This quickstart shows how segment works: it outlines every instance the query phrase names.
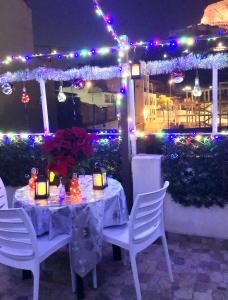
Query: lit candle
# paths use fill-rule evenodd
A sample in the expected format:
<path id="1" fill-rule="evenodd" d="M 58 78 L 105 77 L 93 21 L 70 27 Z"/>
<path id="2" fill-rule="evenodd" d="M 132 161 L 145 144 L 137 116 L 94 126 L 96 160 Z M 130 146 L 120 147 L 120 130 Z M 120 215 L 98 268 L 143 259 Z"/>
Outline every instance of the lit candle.
<path id="1" fill-rule="evenodd" d="M 46 183 L 44 182 L 39 182 L 38 185 L 37 189 L 38 187 L 38 195 L 41 196 L 46 195 L 46 191 L 47 193 L 46 188 Z"/>

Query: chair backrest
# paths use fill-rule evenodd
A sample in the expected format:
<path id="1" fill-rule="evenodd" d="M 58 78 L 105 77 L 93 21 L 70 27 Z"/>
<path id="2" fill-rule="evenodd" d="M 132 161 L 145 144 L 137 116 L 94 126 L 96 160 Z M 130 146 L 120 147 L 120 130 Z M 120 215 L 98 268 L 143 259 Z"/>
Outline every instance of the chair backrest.
<path id="1" fill-rule="evenodd" d="M 8 204 L 6 190 L 3 182 L 1 178 L 0 179 L 0 209 L 6 209 L 8 208 Z"/>
<path id="2" fill-rule="evenodd" d="M 6 258 L 11 259 L 18 261 L 25 260 L 29 260 L 34 258 L 37 252 L 37 240 L 34 228 L 28 216 L 25 211 L 21 207 L 16 209 L 0 210 L 0 263 L 2 258 Z"/>
<path id="3" fill-rule="evenodd" d="M 152 236 L 155 231 L 163 226 L 163 202 L 169 183 L 167 180 L 164 184 L 163 188 L 153 192 L 142 194 L 137 195 L 136 199 L 134 203 L 130 217 L 129 225 L 130 243 L 137 243 L 146 242 Z"/>

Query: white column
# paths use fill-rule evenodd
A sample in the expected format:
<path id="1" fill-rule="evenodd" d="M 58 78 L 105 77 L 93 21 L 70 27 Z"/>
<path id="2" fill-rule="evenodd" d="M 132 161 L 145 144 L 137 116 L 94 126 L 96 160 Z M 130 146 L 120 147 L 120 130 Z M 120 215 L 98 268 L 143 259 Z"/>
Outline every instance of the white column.
<path id="1" fill-rule="evenodd" d="M 45 80 L 41 78 L 40 80 L 39 78 L 40 89 L 41 97 L 42 111 L 43 117 L 43 121 L 44 133 L 48 133 L 50 132 L 49 127 L 48 111 L 47 104 L 46 91 L 45 84 Z"/>
<path id="2" fill-rule="evenodd" d="M 134 81 L 129 76 L 128 79 L 128 96 L 127 98 L 128 104 L 129 120 L 128 125 L 129 129 L 133 129 L 136 130 L 135 117 L 135 98 Z M 131 155 L 134 156 L 135 156 L 137 151 L 136 148 L 136 143 L 137 137 L 136 139 L 136 134 L 130 134 L 131 151 Z"/>
<path id="3" fill-rule="evenodd" d="M 215 134 L 218 132 L 218 127 L 217 123 L 218 115 L 218 69 L 214 67 L 213 66 L 212 73 L 212 133 Z"/>

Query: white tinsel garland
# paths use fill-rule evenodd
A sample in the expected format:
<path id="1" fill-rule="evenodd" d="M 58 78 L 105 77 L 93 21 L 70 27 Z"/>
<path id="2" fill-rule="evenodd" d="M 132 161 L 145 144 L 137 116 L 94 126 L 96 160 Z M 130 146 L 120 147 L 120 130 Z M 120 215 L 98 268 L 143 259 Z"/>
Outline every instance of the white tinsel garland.
<path id="1" fill-rule="evenodd" d="M 40 77 L 45 80 L 64 81 L 68 81 L 77 78 L 81 78 L 84 80 L 96 80 L 117 78 L 121 78 L 123 74 L 125 74 L 126 70 L 128 67 L 127 65 L 123 65 L 121 70 L 119 66 L 106 67 L 105 68 L 85 66 L 79 69 L 70 69 L 65 71 L 58 69 L 40 67 L 32 70 L 27 69 L 15 72 L 14 73 L 8 72 L 4 74 L 0 75 L 0 84 L 8 82 L 15 82 L 35 80 L 39 81 Z"/>
<path id="2" fill-rule="evenodd" d="M 185 71 L 195 69 L 212 69 L 214 66 L 218 69 L 222 69 L 228 67 L 228 54 L 219 53 L 221 54 L 211 55 L 205 57 L 193 55 L 189 55 L 185 57 L 181 57 L 170 60 L 151 61 L 147 62 L 141 62 L 141 69 L 143 75 L 153 75 L 168 74 L 177 69 Z"/>
<path id="3" fill-rule="evenodd" d="M 65 71 L 58 69 L 40 67 L 32 70 L 27 69 L 12 73 L 10 72 L 0 75 L 0 84 L 3 84 L 7 82 L 15 82 L 35 80 L 39 81 L 39 79 L 59 81 L 68 81 L 77 78 L 81 78 L 84 80 L 106 80 L 108 79 L 126 77 L 130 72 L 129 64 L 123 64 L 121 68 L 118 66 L 114 66 L 102 68 L 98 67 L 85 66 L 79 69 L 70 69 Z M 184 57 L 175 58 L 171 60 L 166 60 L 145 62 L 141 62 L 142 75 L 152 75 L 167 74 L 177 69 L 185 71 L 195 69 L 211 69 L 214 67 L 221 69 L 228 67 L 228 54 L 219 53 L 221 54 L 211 55 L 206 57 L 191 55 Z"/>

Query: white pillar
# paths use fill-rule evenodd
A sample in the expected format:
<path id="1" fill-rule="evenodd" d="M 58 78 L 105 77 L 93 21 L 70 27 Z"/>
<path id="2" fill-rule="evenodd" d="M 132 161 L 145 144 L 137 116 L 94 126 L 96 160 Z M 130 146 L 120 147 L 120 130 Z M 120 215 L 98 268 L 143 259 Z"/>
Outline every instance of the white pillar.
<path id="1" fill-rule="evenodd" d="M 129 119 L 128 125 L 129 129 L 133 129 L 136 130 L 135 117 L 135 98 L 134 81 L 129 76 L 128 79 L 128 95 L 127 99 L 128 103 Z M 130 134 L 131 151 L 131 155 L 134 156 L 135 156 L 137 151 L 136 148 L 137 148 L 136 143 L 137 137 L 136 139 L 136 134 Z"/>
<path id="2" fill-rule="evenodd" d="M 218 115 L 218 69 L 214 67 L 213 66 L 212 73 L 212 133 L 215 134 L 218 132 L 218 127 L 217 123 Z"/>
<path id="3" fill-rule="evenodd" d="M 45 80 L 41 78 L 40 80 L 39 78 L 40 89 L 41 97 L 42 111 L 43 117 L 43 121 L 44 133 L 48 133 L 47 134 L 50 132 L 49 127 L 48 111 L 47 104 L 46 91 L 45 84 Z"/>

